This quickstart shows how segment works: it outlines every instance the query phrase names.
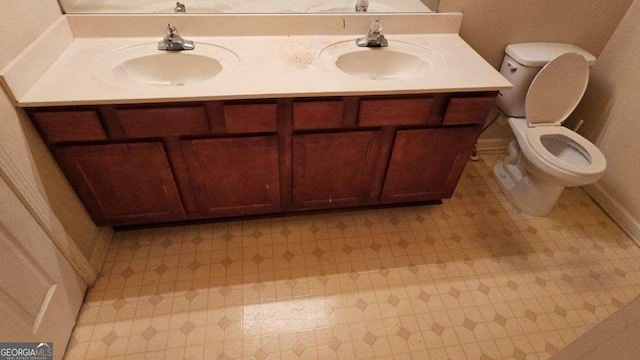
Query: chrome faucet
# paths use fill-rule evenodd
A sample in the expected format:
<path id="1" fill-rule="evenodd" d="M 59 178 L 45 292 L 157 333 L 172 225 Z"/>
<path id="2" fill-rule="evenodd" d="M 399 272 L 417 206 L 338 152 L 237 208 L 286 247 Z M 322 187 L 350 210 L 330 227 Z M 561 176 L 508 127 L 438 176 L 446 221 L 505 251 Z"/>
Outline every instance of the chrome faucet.
<path id="1" fill-rule="evenodd" d="M 179 13 L 186 13 L 186 9 L 185 5 L 179 2 L 176 2 L 176 7 L 174 8 L 174 12 Z"/>
<path id="2" fill-rule="evenodd" d="M 356 39 L 356 43 L 358 47 L 388 47 L 388 42 L 383 34 L 381 34 L 382 27 L 380 19 L 375 18 L 371 25 L 370 30 L 367 36 Z"/>
<path id="3" fill-rule="evenodd" d="M 195 46 L 194 42 L 190 40 L 184 40 L 179 34 L 176 28 L 170 24 L 168 24 L 166 30 L 166 35 L 163 40 L 158 43 L 158 50 L 171 51 L 194 50 Z"/>
<path id="4" fill-rule="evenodd" d="M 369 1 L 367 0 L 357 0 L 355 7 L 355 11 L 358 12 L 367 12 L 369 4 Z"/>

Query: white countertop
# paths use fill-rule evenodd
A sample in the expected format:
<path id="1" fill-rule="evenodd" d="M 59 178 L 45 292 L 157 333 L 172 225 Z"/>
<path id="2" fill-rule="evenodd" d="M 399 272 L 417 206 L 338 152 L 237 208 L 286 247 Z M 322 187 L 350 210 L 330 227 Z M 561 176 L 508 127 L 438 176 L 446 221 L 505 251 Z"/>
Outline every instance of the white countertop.
<path id="1" fill-rule="evenodd" d="M 70 39 L 70 45 L 48 66 L 43 68 L 43 74 L 37 78 L 33 76 L 33 85 L 13 93 L 17 106 L 26 107 L 95 104 L 111 104 L 265 98 L 403 94 L 453 92 L 495 91 L 512 87 L 510 83 L 456 34 L 411 34 L 407 35 L 391 34 L 387 35 L 388 42 L 401 41 L 416 44 L 438 52 L 445 59 L 445 66 L 438 71 L 421 78 L 406 80 L 365 80 L 341 72 L 322 63 L 319 54 L 326 47 L 337 42 L 355 40 L 354 35 L 239 36 L 193 37 L 187 35 L 183 36 L 198 43 L 208 43 L 228 49 L 238 56 L 239 63 L 225 68 L 213 79 L 197 84 L 177 87 L 131 88 L 111 85 L 96 76 L 96 66 L 103 57 L 122 48 L 147 43 L 152 46 L 159 41 L 158 37 L 129 38 L 123 37 L 79 38 Z M 5 72 L 4 86 L 22 82 L 7 78 Z M 22 76 L 28 75 L 27 66 L 22 66 Z"/>

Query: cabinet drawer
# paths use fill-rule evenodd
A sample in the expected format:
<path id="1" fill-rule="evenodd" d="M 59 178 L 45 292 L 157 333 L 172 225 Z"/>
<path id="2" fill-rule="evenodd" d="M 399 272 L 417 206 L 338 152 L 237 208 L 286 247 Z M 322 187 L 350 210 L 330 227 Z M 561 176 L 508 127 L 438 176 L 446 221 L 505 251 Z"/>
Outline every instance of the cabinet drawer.
<path id="1" fill-rule="evenodd" d="M 344 102 L 341 100 L 328 100 L 326 101 L 302 101 L 293 103 L 293 119 L 294 129 L 298 130 L 305 129 L 324 129 L 341 128 L 343 123 L 344 107 Z"/>
<path id="2" fill-rule="evenodd" d="M 91 110 L 85 111 L 62 111 L 40 112 L 31 113 L 33 118 L 41 130 L 43 134 L 49 142 L 64 142 L 81 141 L 104 140 L 107 138 L 96 112 Z"/>
<path id="3" fill-rule="evenodd" d="M 277 104 L 273 103 L 245 103 L 243 104 L 225 104 L 223 109 L 226 128 L 227 132 L 232 133 L 248 133 L 273 132 L 277 132 Z"/>
<path id="4" fill-rule="evenodd" d="M 479 124 L 484 124 L 490 110 L 495 103 L 495 96 L 488 97 L 454 97 L 450 98 L 443 121 L 443 125 Z"/>
<path id="5" fill-rule="evenodd" d="M 128 138 L 175 136 L 207 134 L 209 129 L 205 108 L 201 106 L 188 106 L 184 107 L 137 108 L 125 108 L 116 110 L 120 124 Z"/>
<path id="6" fill-rule="evenodd" d="M 389 126 L 412 125 L 426 124 L 432 107 L 433 98 L 429 97 L 422 97 L 418 98 L 386 99 L 380 99 L 362 100 L 360 104 L 359 125 L 363 127 L 370 126 Z"/>

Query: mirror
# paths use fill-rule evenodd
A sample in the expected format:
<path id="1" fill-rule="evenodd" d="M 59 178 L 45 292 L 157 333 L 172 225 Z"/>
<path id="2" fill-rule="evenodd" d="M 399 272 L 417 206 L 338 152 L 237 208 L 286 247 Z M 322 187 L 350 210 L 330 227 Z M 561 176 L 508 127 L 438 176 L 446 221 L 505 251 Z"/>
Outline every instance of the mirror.
<path id="1" fill-rule="evenodd" d="M 415 13 L 436 12 L 439 0 L 272 0 L 268 1 L 262 0 L 181 0 L 177 2 L 173 0 L 59 0 L 64 12 L 69 14 L 106 13 L 134 14 L 175 13 L 233 13 L 237 14 L 246 13 L 357 13 L 356 9 L 370 13 L 397 13 L 408 12 Z"/>

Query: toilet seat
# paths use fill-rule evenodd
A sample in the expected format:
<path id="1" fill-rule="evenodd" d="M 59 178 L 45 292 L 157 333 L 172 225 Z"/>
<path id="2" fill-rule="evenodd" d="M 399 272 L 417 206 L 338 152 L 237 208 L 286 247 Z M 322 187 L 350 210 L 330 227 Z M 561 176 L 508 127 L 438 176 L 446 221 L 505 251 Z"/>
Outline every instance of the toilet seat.
<path id="1" fill-rule="evenodd" d="M 549 62 L 535 77 L 527 93 L 525 103 L 526 121 L 530 127 L 554 125 L 561 125 L 577 107 L 586 90 L 589 78 L 589 64 L 583 56 L 575 53 L 567 53 Z"/>
<path id="2" fill-rule="evenodd" d="M 569 174 L 580 176 L 586 176 L 602 174 L 606 167 L 606 161 L 604 156 L 597 147 L 585 138 L 561 125 L 576 108 L 583 96 L 587 86 L 589 77 L 589 65 L 583 56 L 575 53 L 567 53 L 548 63 L 538 74 L 533 81 L 527 95 L 525 105 L 527 115 L 525 120 L 527 125 L 524 131 L 524 139 L 530 149 L 539 160 L 551 167 Z"/>
<path id="3" fill-rule="evenodd" d="M 561 170 L 577 175 L 593 175 L 603 173 L 606 168 L 606 159 L 600 150 L 593 144 L 582 136 L 571 130 L 559 125 L 560 126 L 549 126 L 529 128 L 525 130 L 527 142 L 533 152 L 534 152 L 545 162 Z M 563 151 L 560 155 L 552 153 L 550 149 L 556 146 L 556 151 Z M 574 161 L 567 161 L 562 157 L 569 157 Z M 584 157 L 584 162 L 576 157 Z M 563 147 L 558 149 L 557 145 Z"/>

